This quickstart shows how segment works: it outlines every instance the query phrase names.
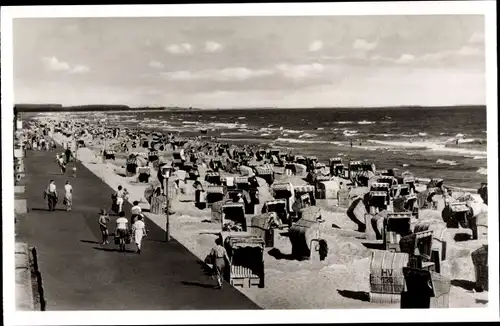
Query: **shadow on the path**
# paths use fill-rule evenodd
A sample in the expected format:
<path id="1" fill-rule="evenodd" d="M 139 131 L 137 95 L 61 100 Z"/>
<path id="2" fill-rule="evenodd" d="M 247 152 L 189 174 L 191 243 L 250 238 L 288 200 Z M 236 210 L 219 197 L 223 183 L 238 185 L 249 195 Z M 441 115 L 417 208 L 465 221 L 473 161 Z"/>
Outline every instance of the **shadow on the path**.
<path id="1" fill-rule="evenodd" d="M 31 211 L 45 211 L 50 212 L 48 208 L 40 208 L 34 207 L 36 208 L 30 208 Z M 57 208 L 53 211 L 66 211 L 64 212 L 68 211 L 64 208 Z"/>
<path id="2" fill-rule="evenodd" d="M 454 279 L 450 281 L 452 286 L 460 287 L 466 290 L 470 291 L 474 290 L 476 285 L 475 282 L 470 281 L 468 280 Z"/>
<path id="3" fill-rule="evenodd" d="M 480 299 L 475 299 L 475 302 L 481 304 L 486 304 L 484 305 L 488 304 L 488 300 Z"/>
<path id="4" fill-rule="evenodd" d="M 342 297 L 358 300 L 368 302 L 370 299 L 369 293 L 368 292 L 360 291 L 341 290 L 337 290 L 337 291 Z"/>
<path id="5" fill-rule="evenodd" d="M 96 244 L 101 244 L 101 242 L 88 240 L 81 240 L 79 241 L 83 243 Z"/>
<path id="6" fill-rule="evenodd" d="M 93 249 L 102 251 L 111 252 L 122 252 L 117 248 L 109 248 L 97 247 L 93 247 Z M 127 249 L 122 253 L 136 253 L 136 252 L 132 250 Z"/>
<path id="7" fill-rule="evenodd" d="M 215 288 L 215 285 L 207 284 L 205 284 L 197 282 L 181 281 L 180 283 L 184 285 L 193 286 L 195 286 L 205 288 Z"/>

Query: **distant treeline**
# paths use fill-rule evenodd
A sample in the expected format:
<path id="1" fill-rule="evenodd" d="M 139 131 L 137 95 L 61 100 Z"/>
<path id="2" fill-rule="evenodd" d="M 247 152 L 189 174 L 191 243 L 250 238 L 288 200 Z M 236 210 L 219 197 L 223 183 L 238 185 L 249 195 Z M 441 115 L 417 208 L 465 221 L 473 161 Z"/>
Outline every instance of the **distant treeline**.
<path id="1" fill-rule="evenodd" d="M 60 104 L 16 104 L 14 107 L 14 112 L 27 112 L 25 113 L 34 112 L 70 112 L 101 111 L 116 111 L 139 110 L 182 110 L 186 110 L 186 108 L 179 108 L 157 107 L 130 107 L 126 105 L 92 105 L 70 106 L 64 106 Z M 195 109 L 189 108 L 191 110 Z"/>

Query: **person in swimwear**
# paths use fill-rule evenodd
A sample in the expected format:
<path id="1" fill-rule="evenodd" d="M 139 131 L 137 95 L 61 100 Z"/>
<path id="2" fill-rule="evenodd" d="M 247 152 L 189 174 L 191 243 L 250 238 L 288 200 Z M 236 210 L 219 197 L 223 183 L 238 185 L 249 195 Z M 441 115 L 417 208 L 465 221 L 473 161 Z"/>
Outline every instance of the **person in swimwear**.
<path id="1" fill-rule="evenodd" d="M 98 221 L 99 226 L 101 231 L 102 239 L 102 244 L 107 244 L 109 243 L 108 239 L 109 233 L 107 226 L 107 223 L 111 221 L 105 209 L 101 209 L 99 214 Z"/>

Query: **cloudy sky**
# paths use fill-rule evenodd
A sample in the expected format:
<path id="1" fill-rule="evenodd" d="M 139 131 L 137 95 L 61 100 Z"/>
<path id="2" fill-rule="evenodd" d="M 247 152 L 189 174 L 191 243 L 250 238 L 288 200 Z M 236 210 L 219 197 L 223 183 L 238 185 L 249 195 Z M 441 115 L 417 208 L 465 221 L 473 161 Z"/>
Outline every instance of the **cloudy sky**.
<path id="1" fill-rule="evenodd" d="M 214 108 L 243 107 L 286 107 L 485 104 L 484 18 L 480 16 L 330 16 L 320 17 L 139 18 L 70 18 L 15 19 L 13 23 L 14 49 L 14 94 L 16 103 L 60 103 L 66 105 L 95 104 L 124 104 L 134 106 L 186 106 Z"/>

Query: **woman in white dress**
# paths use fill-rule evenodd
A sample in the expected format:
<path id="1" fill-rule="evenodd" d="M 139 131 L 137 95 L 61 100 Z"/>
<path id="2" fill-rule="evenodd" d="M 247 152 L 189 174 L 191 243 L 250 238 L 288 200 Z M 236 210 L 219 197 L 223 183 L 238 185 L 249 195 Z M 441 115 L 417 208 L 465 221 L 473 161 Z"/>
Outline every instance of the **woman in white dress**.
<path id="1" fill-rule="evenodd" d="M 67 181 L 64 187 L 65 188 L 65 192 L 64 203 L 66 206 L 68 212 L 71 211 L 72 207 L 72 198 L 73 190 L 72 186 L 69 181 Z"/>
<path id="2" fill-rule="evenodd" d="M 137 253 L 141 254 L 141 247 L 142 239 L 146 234 L 146 230 L 145 225 L 142 214 L 137 217 L 137 218 L 136 222 L 132 225 L 132 232 L 134 239 L 134 241 L 137 247 Z"/>

